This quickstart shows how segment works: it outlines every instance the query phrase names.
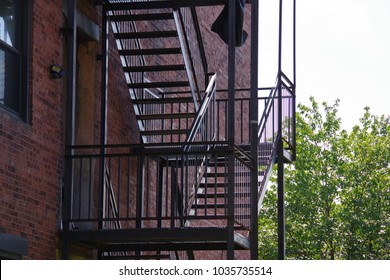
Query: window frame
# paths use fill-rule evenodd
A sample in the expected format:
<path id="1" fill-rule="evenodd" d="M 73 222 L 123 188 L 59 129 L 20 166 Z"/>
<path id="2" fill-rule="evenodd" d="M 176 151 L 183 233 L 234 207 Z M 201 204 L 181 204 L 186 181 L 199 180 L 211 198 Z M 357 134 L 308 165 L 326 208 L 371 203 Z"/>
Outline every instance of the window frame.
<path id="1" fill-rule="evenodd" d="M 18 22 L 16 26 L 19 44 L 18 48 L 13 47 L 2 40 L 0 40 L 0 48 L 3 52 L 18 56 L 17 76 L 14 81 L 17 82 L 18 106 L 18 111 L 4 104 L 0 103 L 0 108 L 17 116 L 26 122 L 30 122 L 30 113 L 29 87 L 28 77 L 29 71 L 29 56 L 30 47 L 31 21 L 32 1 L 26 0 L 19 0 L 18 15 Z"/>

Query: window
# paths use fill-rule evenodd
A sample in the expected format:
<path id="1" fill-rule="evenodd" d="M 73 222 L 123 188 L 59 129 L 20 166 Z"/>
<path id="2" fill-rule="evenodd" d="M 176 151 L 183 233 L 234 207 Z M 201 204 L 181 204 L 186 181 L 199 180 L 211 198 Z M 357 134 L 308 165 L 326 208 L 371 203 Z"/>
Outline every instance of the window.
<path id="1" fill-rule="evenodd" d="M 28 27 L 27 20 L 28 22 L 27 9 L 28 1 L 22 0 L 1 0 L 0 3 L 0 106 L 19 114 L 21 117 L 26 118 L 27 99 L 27 67 L 26 58 Z"/>

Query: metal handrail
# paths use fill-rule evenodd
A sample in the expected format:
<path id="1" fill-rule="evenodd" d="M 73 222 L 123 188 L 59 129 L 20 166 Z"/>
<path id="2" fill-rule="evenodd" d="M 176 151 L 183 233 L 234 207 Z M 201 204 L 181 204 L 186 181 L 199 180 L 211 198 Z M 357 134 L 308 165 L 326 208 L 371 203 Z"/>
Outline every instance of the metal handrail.
<path id="1" fill-rule="evenodd" d="M 264 197 L 266 186 L 270 176 L 272 168 L 276 158 L 276 147 L 278 142 L 282 139 L 283 143 L 290 148 L 295 147 L 295 133 L 294 124 L 295 112 L 294 107 L 295 102 L 294 85 L 282 71 L 276 80 L 275 87 L 272 88 L 265 106 L 264 111 L 258 126 L 258 142 L 259 146 L 268 143 L 270 149 L 266 148 L 266 154 L 262 154 L 261 165 L 259 160 L 259 167 L 263 166 L 261 178 L 258 191 L 258 210 L 260 211 L 262 201 Z M 286 118 L 288 121 L 287 133 L 284 129 L 282 121 L 282 127 L 279 127 L 279 121 L 275 121 L 275 117 L 280 118 Z M 278 98 L 282 98 L 282 102 L 288 102 L 283 104 L 281 109 L 279 103 L 276 112 L 275 109 L 275 102 Z M 269 121 L 272 121 L 271 135 L 267 139 L 267 126 L 270 125 Z M 264 157 L 268 158 L 266 164 L 264 164 Z M 285 111 L 285 106 L 287 103 L 287 111 Z M 286 89 L 287 95 L 284 95 L 285 91 Z M 294 119 L 290 122 L 290 118 Z M 280 113 L 279 110 L 283 110 Z"/>
<path id="2" fill-rule="evenodd" d="M 103 220 L 106 218 L 110 218 L 109 213 L 106 213 L 106 210 L 112 209 L 111 213 L 113 217 L 115 224 L 114 228 L 117 229 L 121 229 L 122 227 L 120 220 L 118 220 L 119 216 L 119 211 L 115 198 L 114 192 L 110 178 L 109 170 L 107 165 L 105 166 L 104 177 L 104 194 L 108 193 L 106 194 L 109 196 L 104 199 L 109 202 L 108 203 L 109 209 L 103 209 L 103 215 L 108 215 L 108 217 L 103 216 Z M 106 204 L 107 203 L 103 203 L 103 208 Z M 111 227 L 105 227 L 107 229 Z"/>
<path id="3" fill-rule="evenodd" d="M 180 21 L 180 17 L 178 11 L 173 11 L 174 19 L 182 52 L 184 62 L 186 71 L 190 86 L 191 92 L 194 102 L 195 109 L 198 110 L 199 108 L 198 99 L 196 95 L 196 85 L 193 71 L 191 71 L 190 58 L 185 41 L 185 34 L 184 34 L 182 25 Z"/>
<path id="4" fill-rule="evenodd" d="M 197 116 L 192 125 L 191 131 L 190 132 L 186 140 L 186 143 L 191 143 L 194 139 L 199 130 L 205 127 L 201 126 L 203 119 L 204 119 L 210 105 L 210 104 L 215 96 L 216 88 L 216 74 L 214 74 L 211 78 L 208 86 L 206 90 L 206 94 L 201 107 L 198 112 Z M 212 139 L 202 139 L 202 141 L 212 141 L 215 137 L 215 129 L 211 138 Z"/>
<path id="5" fill-rule="evenodd" d="M 208 73 L 208 65 L 207 61 L 206 54 L 201 33 L 200 27 L 197 15 L 196 9 L 195 7 L 191 7 L 191 12 L 194 24 L 195 32 L 197 37 L 198 47 L 200 52 L 201 60 L 204 72 L 205 77 L 207 77 Z"/>
<path id="6" fill-rule="evenodd" d="M 260 139 L 264 129 L 265 129 L 265 125 L 269 115 L 271 108 L 272 103 L 275 97 L 277 90 L 277 86 L 279 82 L 278 78 L 277 77 L 275 84 L 275 86 L 271 88 L 270 93 L 266 102 L 264 110 L 261 118 L 258 125 L 258 139 L 260 142 Z"/>

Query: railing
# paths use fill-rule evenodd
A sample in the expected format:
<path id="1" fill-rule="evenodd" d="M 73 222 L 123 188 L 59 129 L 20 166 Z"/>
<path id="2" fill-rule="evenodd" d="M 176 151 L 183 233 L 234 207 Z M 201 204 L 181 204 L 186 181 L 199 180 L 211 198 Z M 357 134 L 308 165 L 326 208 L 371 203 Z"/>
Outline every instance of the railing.
<path id="1" fill-rule="evenodd" d="M 295 122 L 296 124 L 295 115 L 295 87 L 294 85 L 283 72 L 281 72 L 282 108 L 282 138 L 285 145 L 285 149 L 289 150 L 295 153 L 296 142 L 295 131 Z"/>
<path id="2" fill-rule="evenodd" d="M 250 94 L 250 89 L 242 89 L 236 91 L 235 106 L 235 143 L 240 146 L 245 146 L 249 147 L 250 143 L 250 127 L 249 116 Z M 216 135 L 216 141 L 225 141 L 228 137 L 227 121 L 229 113 L 227 105 L 228 100 L 226 91 L 221 90 L 217 92 L 216 106 L 216 110 L 218 113 L 216 117 L 216 126 L 217 130 Z M 258 104 L 259 112 L 263 112 L 265 106 L 268 99 L 268 95 L 266 96 L 262 95 L 261 97 L 259 94 L 258 100 Z"/>
<path id="3" fill-rule="evenodd" d="M 251 175 L 256 169 L 251 166 L 251 159 L 245 151 L 240 148 L 236 146 L 235 149 L 235 166 L 234 171 L 235 175 L 234 188 L 234 201 L 235 206 L 234 217 L 236 223 L 240 224 L 243 228 L 250 229 L 251 225 L 251 221 L 254 217 L 251 216 L 251 199 L 252 195 L 251 188 L 252 184 L 251 179 Z"/>
<path id="4" fill-rule="evenodd" d="M 184 152 L 180 146 L 174 145 L 111 145 L 105 146 L 106 153 L 103 158 L 100 154 L 101 146 L 76 146 L 69 148 L 74 152 L 65 159 L 72 161 L 73 166 L 83 166 L 83 170 L 88 172 L 88 176 L 75 178 L 71 184 L 72 202 L 83 205 L 83 211 L 72 211 L 69 222 L 76 225 L 75 229 L 100 229 L 99 224 L 115 227 L 120 224 L 122 229 L 141 228 L 170 228 L 201 225 L 205 220 L 216 226 L 226 226 L 227 212 L 227 204 L 224 200 L 227 196 L 227 188 L 215 181 L 215 188 L 218 188 L 218 196 L 210 197 L 205 201 L 199 201 L 200 197 L 197 192 L 200 181 L 194 184 L 194 180 L 200 180 L 198 173 L 212 168 L 228 175 L 228 167 L 225 161 L 232 153 L 229 149 L 226 142 L 214 143 L 215 149 L 208 151 L 200 151 L 196 148 L 211 144 L 201 142 L 193 144 L 191 151 Z M 237 172 L 244 172 L 248 163 L 237 153 L 236 157 L 239 167 Z M 244 214 L 236 210 L 237 225 L 246 225 Z M 101 184 L 99 175 L 103 171 L 106 175 L 104 180 L 108 180 L 108 173 L 111 184 Z M 98 167 L 102 158 L 106 165 L 105 170 L 101 171 L 93 167 Z M 106 193 L 105 198 L 106 206 L 98 201 L 101 196 Z M 239 198 L 237 202 L 236 208 L 242 208 L 243 199 Z M 102 189 L 104 185 L 111 187 Z M 84 192 L 84 196 L 79 195 Z"/>
<path id="5" fill-rule="evenodd" d="M 108 167 L 106 165 L 105 172 L 104 180 L 103 199 L 103 218 L 107 221 L 103 222 L 103 229 L 118 229 L 122 228 L 121 223 L 121 222 L 117 220 L 119 216 L 119 210 L 117 205 L 115 196 L 112 183 L 110 177 L 110 175 Z"/>
<path id="6" fill-rule="evenodd" d="M 260 183 L 258 196 L 259 200 L 259 211 L 265 194 L 266 189 L 266 185 L 271 174 L 271 170 L 276 157 L 276 146 L 278 142 L 278 137 L 282 137 L 284 148 L 295 153 L 295 103 L 294 86 L 282 72 L 280 78 L 276 80 L 275 87 L 271 88 L 269 96 L 265 104 L 264 111 L 258 126 L 258 154 L 259 176 L 259 181 Z M 278 100 L 281 97 L 281 108 L 279 107 Z M 282 127 L 278 126 L 280 122 L 279 118 L 281 118 Z"/>
<path id="7" fill-rule="evenodd" d="M 281 73 L 281 80 L 277 79 L 276 82 L 275 87 L 271 88 L 269 96 L 265 104 L 264 110 L 258 126 L 258 135 L 259 143 L 263 143 L 268 142 L 275 143 L 279 130 L 281 130 L 281 136 L 285 144 L 286 149 L 295 147 L 295 95 L 293 91 L 293 85 L 283 73 Z M 280 95 L 281 97 L 282 105 L 280 114 L 277 101 Z M 282 128 L 279 127 L 279 118 L 282 117 Z"/>
<path id="8" fill-rule="evenodd" d="M 278 94 L 278 81 L 276 81 L 275 87 L 271 88 L 269 96 L 265 103 L 263 113 L 259 122 L 258 129 L 258 179 L 259 183 L 258 194 L 258 211 L 260 211 L 262 203 L 265 193 L 267 185 L 276 156 L 276 150 L 278 126 L 278 104 L 277 100 Z"/>
<path id="9" fill-rule="evenodd" d="M 276 81 L 274 87 L 259 89 L 258 104 L 258 111 L 263 112 L 260 118 L 258 126 L 258 159 L 259 205 L 261 205 L 266 188 L 267 183 L 276 157 L 276 145 L 279 128 L 279 110 L 278 99 L 280 90 L 282 104 L 281 115 L 282 121 L 281 136 L 286 150 L 290 150 L 294 156 L 295 150 L 295 99 L 293 83 L 281 72 L 281 79 Z M 246 151 L 249 151 L 250 139 L 249 109 L 250 99 L 250 90 L 241 89 L 236 91 L 235 106 L 236 115 L 235 118 L 235 143 Z M 226 121 L 229 113 L 227 109 L 227 99 L 225 91 L 219 91 L 216 103 L 217 117 L 216 121 L 217 125 L 217 131 L 216 133 L 217 141 L 223 141 L 228 138 L 227 131 L 227 125 Z"/>
<path id="10" fill-rule="evenodd" d="M 211 78 L 208 86 L 205 93 L 205 97 L 194 121 L 191 129 L 185 142 L 188 143 L 197 142 L 214 141 L 216 136 L 216 81 L 216 73 Z"/>

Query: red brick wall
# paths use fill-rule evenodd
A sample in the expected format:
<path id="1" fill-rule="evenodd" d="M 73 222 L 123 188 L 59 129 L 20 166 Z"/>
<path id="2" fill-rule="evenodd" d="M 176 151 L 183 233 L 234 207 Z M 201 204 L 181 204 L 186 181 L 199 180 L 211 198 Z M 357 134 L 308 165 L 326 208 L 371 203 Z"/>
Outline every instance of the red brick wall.
<path id="1" fill-rule="evenodd" d="M 26 238 L 29 244 L 27 259 L 56 259 L 56 250 L 58 243 L 58 226 L 60 222 L 60 190 L 63 176 L 64 160 L 64 143 L 65 119 L 64 96 L 66 79 L 52 80 L 49 74 L 49 67 L 53 64 L 62 64 L 66 65 L 64 51 L 65 38 L 61 36 L 59 28 L 63 27 L 62 0 L 34 0 L 32 7 L 32 14 L 29 82 L 30 110 L 31 123 L 27 123 L 3 109 L 0 110 L 0 231 Z M 139 141 L 139 130 L 135 119 L 126 84 L 117 53 L 115 48 L 111 48 L 109 66 L 108 143 L 135 143 Z M 88 122 L 91 142 L 82 144 L 98 144 L 100 128 L 100 62 L 96 62 L 95 79 L 90 82 L 89 87 L 95 87 L 95 94 L 91 106 L 93 118 L 92 122 Z M 99 23 L 99 14 L 100 8 L 96 8 L 90 0 L 78 1 L 80 10 L 93 21 Z M 95 52 L 99 55 L 100 43 L 96 42 L 97 46 Z M 110 43 L 114 47 L 112 39 Z"/>
<path id="2" fill-rule="evenodd" d="M 31 106 L 31 123 L 26 123 L 10 113 L 0 109 L 0 216 L 0 231 L 26 238 L 29 244 L 29 252 L 27 258 L 36 259 L 55 259 L 57 231 L 60 202 L 59 198 L 63 163 L 63 121 L 62 92 L 63 80 L 52 80 L 49 75 L 49 65 L 62 63 L 62 44 L 59 31 L 62 26 L 61 0 L 46 1 L 42 0 L 37 0 L 33 2 L 32 33 L 29 80 L 29 90 Z"/>

